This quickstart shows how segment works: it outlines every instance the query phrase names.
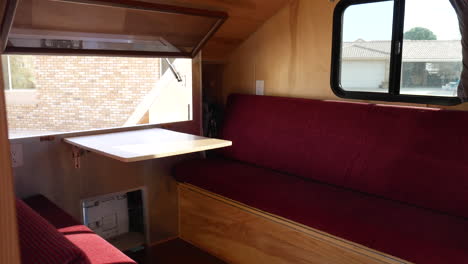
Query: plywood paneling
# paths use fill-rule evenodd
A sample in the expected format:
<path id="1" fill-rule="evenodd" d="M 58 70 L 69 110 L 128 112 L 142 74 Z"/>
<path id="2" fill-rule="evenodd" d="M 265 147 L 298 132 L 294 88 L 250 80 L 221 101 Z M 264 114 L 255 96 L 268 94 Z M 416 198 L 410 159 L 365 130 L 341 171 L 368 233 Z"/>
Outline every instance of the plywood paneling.
<path id="1" fill-rule="evenodd" d="M 125 163 L 90 152 L 84 154 L 80 160 L 81 168 L 75 170 L 70 145 L 62 141 L 63 137 L 56 137 L 55 140 L 41 142 L 38 138 L 20 139 L 13 140 L 13 144 L 19 144 L 23 145 L 24 166 L 15 168 L 15 185 L 17 195 L 23 198 L 36 194 L 43 194 L 67 212 L 77 219 L 81 219 L 80 200 L 87 198 L 111 193 L 120 192 L 141 187 L 146 187 L 149 230 L 150 243 L 156 242 L 162 239 L 177 236 L 178 232 L 177 219 L 177 206 L 176 183 L 171 176 L 171 168 L 177 163 L 192 156 L 180 156 L 156 160 L 144 161 L 132 163 Z"/>
<path id="2" fill-rule="evenodd" d="M 7 1 L 2 1 L 0 4 L 0 25 L 2 20 L 3 20 L 4 14 L 6 7 Z"/>
<path id="3" fill-rule="evenodd" d="M 326 99 L 336 98 L 332 93 L 329 83 L 332 27 L 332 15 L 335 4 L 325 1 L 294 0 L 269 20 L 237 49 L 233 52 L 226 66 L 224 86 L 224 95 L 234 92 L 255 93 L 255 80 L 265 80 L 265 91 L 267 95 L 289 96 L 309 98 Z"/>
<path id="4" fill-rule="evenodd" d="M 104 7 L 85 5 L 75 5 L 71 4 L 67 5 L 60 2 L 56 2 L 40 0 L 27 0 L 32 2 L 32 25 L 36 28 L 53 28 L 59 30 L 75 30 L 81 32 L 92 32 L 98 27 L 101 33 L 113 33 L 123 29 L 125 20 L 126 13 L 124 9 L 114 8 L 109 9 Z M 86 21 L 82 20 L 83 14 L 86 14 Z M 27 6 L 25 2 L 19 6 Z M 14 20 L 20 19 L 20 16 Z M 73 17 L 76 19 L 68 19 Z M 26 17 L 21 19 L 28 19 Z"/>
<path id="5" fill-rule="evenodd" d="M 204 54 L 203 61 L 225 61 L 230 53 L 243 41 L 253 33 L 267 20 L 287 4 L 291 0 L 243 0 L 231 1 L 209 0 L 144 0 L 150 2 L 164 3 L 174 5 L 203 8 L 211 10 L 216 10 L 225 11 L 229 14 L 229 18 L 226 22 L 209 42 L 203 50 Z M 314 2 L 309 0 L 307 1 Z"/>
<path id="6" fill-rule="evenodd" d="M 1 236 L 0 241 L 0 263 L 19 264 L 20 260 L 18 238 L 16 218 L 15 199 L 13 187 L 13 179 L 10 156 L 10 147 L 8 139 L 8 135 L 6 115 L 5 108 L 6 110 L 4 93 L 2 67 L 0 63 L 0 232 Z"/>
<path id="7" fill-rule="evenodd" d="M 385 263 L 389 264 L 408 263 L 404 261 L 350 242 L 345 241 L 304 226 L 257 210 L 210 193 L 190 185 L 179 184 L 180 220 L 180 234 L 182 238 L 230 263 L 240 264 L 261 263 L 277 264 L 282 263 L 313 264 L 331 263 L 336 264 L 368 264 Z"/>
<path id="8" fill-rule="evenodd" d="M 233 92 L 255 94 L 255 80 L 265 80 L 265 95 L 331 100 L 343 100 L 334 95 L 330 86 L 331 51 L 333 12 L 337 1 L 333 3 L 326 1 L 292 0 L 289 4 L 264 23 L 258 30 L 245 41 L 230 55 L 225 67 L 223 86 L 223 93 L 224 97 Z M 468 110 L 468 103 L 453 107 L 441 107 L 449 109 Z M 416 104 L 403 104 L 399 105 L 416 105 Z"/>

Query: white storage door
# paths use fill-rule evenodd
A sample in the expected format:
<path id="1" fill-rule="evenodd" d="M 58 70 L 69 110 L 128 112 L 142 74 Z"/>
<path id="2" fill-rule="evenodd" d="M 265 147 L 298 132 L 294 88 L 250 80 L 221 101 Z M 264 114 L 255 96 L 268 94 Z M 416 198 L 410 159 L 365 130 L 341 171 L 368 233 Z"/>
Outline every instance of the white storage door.
<path id="1" fill-rule="evenodd" d="M 344 90 L 353 90 L 362 89 L 377 88 L 384 82 L 385 78 L 385 62 L 373 61 L 345 61 L 342 65 L 341 79 L 341 83 Z"/>

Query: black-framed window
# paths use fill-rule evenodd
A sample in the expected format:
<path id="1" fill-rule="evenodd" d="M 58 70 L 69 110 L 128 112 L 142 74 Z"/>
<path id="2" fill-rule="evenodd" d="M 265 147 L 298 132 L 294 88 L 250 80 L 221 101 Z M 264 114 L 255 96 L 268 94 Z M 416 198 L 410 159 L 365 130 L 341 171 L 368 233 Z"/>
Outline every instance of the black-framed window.
<path id="1" fill-rule="evenodd" d="M 333 31 L 333 44 L 331 86 L 335 94 L 344 98 L 446 105 L 455 105 L 461 102 L 457 95 L 457 89 L 462 69 L 462 51 L 461 38 L 457 16 L 449 0 L 343 0 L 335 7 Z"/>

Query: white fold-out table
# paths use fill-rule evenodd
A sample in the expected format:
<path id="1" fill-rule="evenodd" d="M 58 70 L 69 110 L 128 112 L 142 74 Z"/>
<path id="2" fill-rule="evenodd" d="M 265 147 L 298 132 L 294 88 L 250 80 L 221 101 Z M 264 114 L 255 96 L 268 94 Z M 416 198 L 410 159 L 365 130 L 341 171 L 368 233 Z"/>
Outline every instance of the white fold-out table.
<path id="1" fill-rule="evenodd" d="M 204 137 L 158 128 L 146 129 L 122 132 L 77 137 L 65 138 L 64 141 L 78 148 L 94 152 L 124 162 L 133 162 L 166 157 L 220 148 L 227 147 L 232 145 L 232 141 Z"/>

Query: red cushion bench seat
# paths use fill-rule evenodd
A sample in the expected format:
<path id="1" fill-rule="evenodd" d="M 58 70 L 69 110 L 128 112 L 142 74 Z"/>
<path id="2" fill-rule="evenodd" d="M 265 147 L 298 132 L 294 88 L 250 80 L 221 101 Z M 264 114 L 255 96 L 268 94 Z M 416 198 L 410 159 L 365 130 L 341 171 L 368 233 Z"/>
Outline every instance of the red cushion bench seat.
<path id="1" fill-rule="evenodd" d="M 335 102 L 262 96 L 234 95 L 229 98 L 221 137 L 233 141 L 233 146 L 217 152 L 221 157 L 187 161 L 174 167 L 174 175 L 178 181 L 188 183 L 259 209 L 412 262 L 428 264 L 468 263 L 468 150 L 468 113 L 463 112 L 416 108 L 381 106 L 369 104 Z"/>
<path id="2" fill-rule="evenodd" d="M 131 259 L 110 244 L 87 227 L 81 224 L 71 216 L 45 197 L 41 195 L 38 195 L 24 200 L 26 204 L 27 204 L 51 224 L 73 244 L 83 252 L 85 256 L 89 259 L 89 263 L 94 264 L 136 264 L 136 262 Z"/>
<path id="3" fill-rule="evenodd" d="M 89 264 L 90 262 L 84 253 L 75 245 L 68 240 L 49 223 L 21 200 L 16 200 L 16 206 L 19 238 L 21 254 L 21 263 L 26 264 L 46 263 L 49 264 Z"/>
<path id="4" fill-rule="evenodd" d="M 179 181 L 185 182 L 267 212 L 272 213 L 331 234 L 416 263 L 434 264 L 445 263 L 468 263 L 468 220 L 373 196 L 307 180 L 262 168 L 248 165 L 235 161 L 223 159 L 207 159 L 205 160 L 194 160 L 182 163 L 175 169 L 174 173 Z"/>

